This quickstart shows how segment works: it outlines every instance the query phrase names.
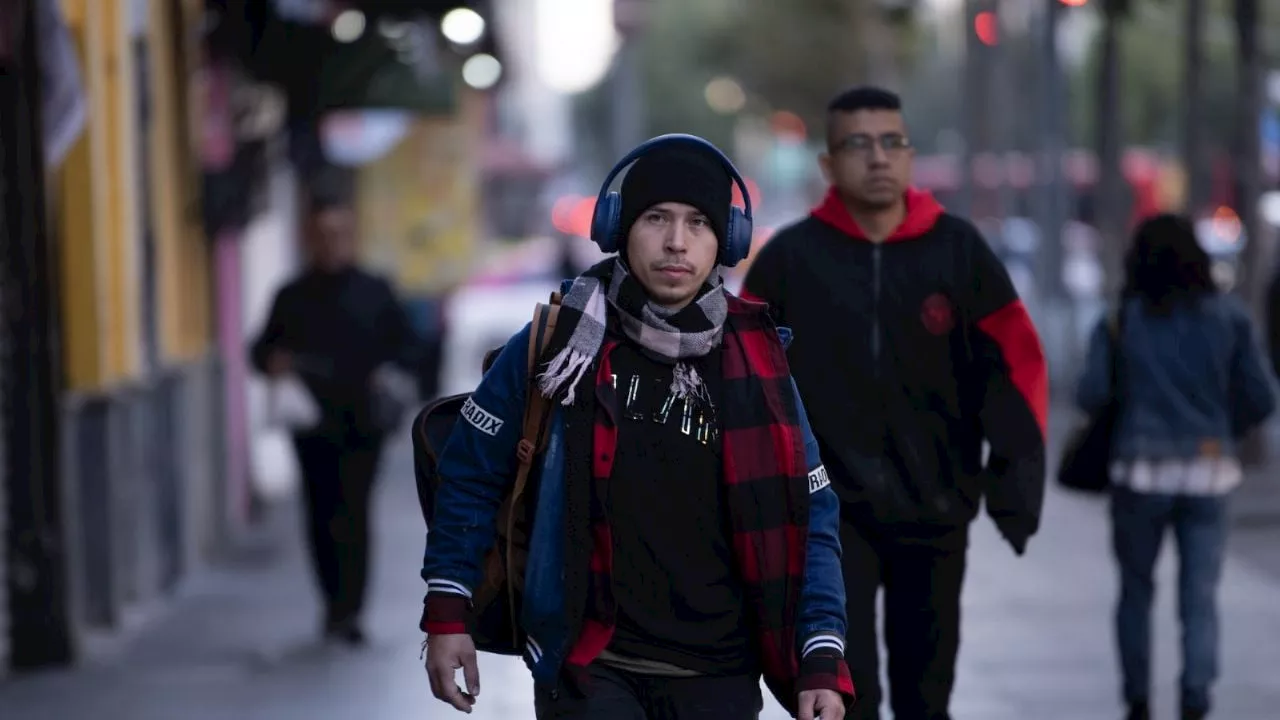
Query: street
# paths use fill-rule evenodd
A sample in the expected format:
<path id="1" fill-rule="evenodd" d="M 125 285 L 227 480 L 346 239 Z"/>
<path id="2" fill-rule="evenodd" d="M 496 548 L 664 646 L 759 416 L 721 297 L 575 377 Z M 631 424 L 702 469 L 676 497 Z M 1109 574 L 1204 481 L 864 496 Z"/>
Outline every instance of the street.
<path id="1" fill-rule="evenodd" d="M 72 671 L 22 677 L 0 684 L 0 714 L 6 720 L 94 718 L 98 720 L 315 720 L 447 718 L 454 712 L 431 698 L 419 658 L 418 619 L 423 588 L 419 576 L 423 528 L 414 493 L 407 442 L 391 447 L 378 490 L 377 562 L 370 622 L 371 646 L 361 652 L 318 645 L 318 616 L 294 512 L 286 506 L 272 518 L 261 542 L 252 543 L 188 584 L 180 598 L 121 647 L 106 650 L 102 661 Z M 1103 502 L 1050 492 L 1044 526 L 1024 558 L 1015 558 L 984 517 L 975 524 L 965 602 L 964 635 L 953 714 L 962 720 L 1103 719 L 1121 715 L 1109 621 L 1114 588 Z M 1273 669 L 1280 666 L 1280 581 L 1235 556 L 1228 562 L 1222 594 L 1225 654 L 1216 716 L 1233 720 L 1274 719 L 1280 696 Z M 532 718 L 531 684 L 523 665 L 509 658 L 482 657 L 482 693 L 473 716 L 479 720 Z M 1175 569 L 1168 555 L 1162 563 L 1157 647 L 1158 717 L 1171 717 L 1178 671 L 1172 585 Z M 762 719 L 777 720 L 786 716 L 770 699 Z"/>

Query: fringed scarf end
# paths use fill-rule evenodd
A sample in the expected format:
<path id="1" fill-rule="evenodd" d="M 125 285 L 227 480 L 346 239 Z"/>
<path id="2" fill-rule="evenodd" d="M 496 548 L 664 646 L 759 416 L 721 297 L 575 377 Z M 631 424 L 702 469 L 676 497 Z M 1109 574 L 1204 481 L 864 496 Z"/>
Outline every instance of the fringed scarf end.
<path id="1" fill-rule="evenodd" d="M 567 346 L 555 356 L 539 378 L 538 386 L 543 395 L 550 398 L 567 383 L 568 387 L 561 404 L 567 406 L 572 405 L 576 396 L 576 388 L 590 366 L 592 357 Z"/>
<path id="2" fill-rule="evenodd" d="M 693 398 L 698 399 L 705 399 L 706 392 L 703 380 L 695 368 L 687 362 L 680 362 L 675 365 L 670 390 L 674 397 L 681 399 Z"/>

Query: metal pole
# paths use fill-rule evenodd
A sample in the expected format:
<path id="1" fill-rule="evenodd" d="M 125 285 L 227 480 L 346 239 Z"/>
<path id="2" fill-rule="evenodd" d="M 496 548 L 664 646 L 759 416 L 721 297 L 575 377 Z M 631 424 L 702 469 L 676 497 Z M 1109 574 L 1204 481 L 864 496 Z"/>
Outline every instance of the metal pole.
<path id="1" fill-rule="evenodd" d="M 1002 222 L 1017 214 L 1012 186 L 1009 178 L 1007 158 L 1014 148 L 1017 119 L 1023 115 L 1015 110 L 1014 68 L 1011 35 L 1012 28 L 1007 19 L 1010 8 L 1010 0 L 996 0 L 994 7 L 999 22 L 998 41 L 992 51 L 991 74 L 994 80 L 989 87 L 989 98 L 994 111 L 990 116 L 993 128 L 992 141 L 988 149 L 998 158 L 1004 171 L 996 193 L 995 213 Z M 992 242 L 998 238 L 987 238 Z"/>
<path id="2" fill-rule="evenodd" d="M 1056 0 L 1046 0 L 1041 25 L 1041 64 L 1043 72 L 1041 98 L 1041 153 L 1038 176 L 1041 198 L 1039 223 L 1041 228 L 1039 286 L 1044 303 L 1040 315 L 1041 333 L 1051 358 L 1051 386 L 1062 387 L 1069 383 L 1074 375 L 1074 366 L 1079 356 L 1080 334 L 1075 304 L 1067 294 L 1062 274 L 1065 256 L 1062 237 L 1067 213 L 1067 190 L 1063 172 L 1063 158 L 1066 147 L 1066 126 L 1065 79 L 1061 69 L 1057 36 L 1062 5 Z"/>
<path id="3" fill-rule="evenodd" d="M 1041 154 L 1038 173 L 1041 192 L 1040 212 L 1041 240 L 1041 285 L 1047 297 L 1062 300 L 1065 296 L 1061 273 L 1063 259 L 1062 234 L 1065 218 L 1066 185 L 1062 170 L 1062 160 L 1066 147 L 1065 136 L 1066 132 L 1064 86 L 1064 78 L 1061 70 L 1057 39 L 1060 14 L 1062 7 L 1056 0 L 1050 0 L 1042 16 L 1041 31 L 1041 61 L 1043 70 L 1041 106 Z"/>
<path id="4" fill-rule="evenodd" d="M 1185 0 L 1183 30 L 1183 108 L 1182 153 L 1188 180 L 1185 211 L 1193 215 L 1204 212 L 1212 198 L 1212 187 L 1211 170 L 1206 153 L 1204 120 L 1206 115 L 1203 105 L 1206 55 L 1204 50 L 1205 26 L 1205 0 Z"/>
<path id="5" fill-rule="evenodd" d="M 962 28 L 964 34 L 963 97 L 962 135 L 964 144 L 960 160 L 961 175 L 959 191 L 957 197 L 957 209 L 960 214 L 971 217 L 975 210 L 975 193 L 973 173 L 974 159 L 982 143 L 983 112 L 986 106 L 983 54 L 984 47 L 975 33 L 975 21 L 981 9 L 982 0 L 965 0 Z"/>

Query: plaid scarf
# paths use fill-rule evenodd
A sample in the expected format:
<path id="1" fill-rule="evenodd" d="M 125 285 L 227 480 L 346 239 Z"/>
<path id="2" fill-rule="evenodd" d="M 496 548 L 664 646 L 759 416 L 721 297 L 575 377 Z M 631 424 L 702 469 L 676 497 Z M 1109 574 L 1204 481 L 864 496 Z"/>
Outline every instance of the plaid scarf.
<path id="1" fill-rule="evenodd" d="M 556 330 L 549 347 L 555 353 L 538 379 L 540 391 L 548 398 L 562 392 L 562 405 L 572 405 L 576 397 L 576 389 L 599 353 L 605 339 L 609 307 L 614 310 L 621 330 L 648 355 L 657 361 L 675 365 L 671 389 L 678 399 L 705 395 L 705 386 L 695 369 L 685 360 L 704 356 L 719 344 L 727 312 L 726 297 L 717 271 L 696 300 L 683 308 L 673 311 L 654 304 L 641 284 L 628 270 L 625 263 L 614 257 L 603 261 L 576 278 L 561 303 Z"/>
<path id="2" fill-rule="evenodd" d="M 717 290 L 724 300 L 727 315 L 720 356 L 723 384 L 719 398 L 725 423 L 722 432 L 722 482 L 732 490 L 725 494 L 737 570 L 743 582 L 744 596 L 759 653 L 764 680 L 780 703 L 794 713 L 800 678 L 800 664 L 795 627 L 807 554 L 809 499 L 803 433 L 786 358 L 775 327 L 760 307 Z M 566 659 L 566 672 L 583 692 L 589 684 L 586 668 L 611 641 L 616 621 L 616 604 L 612 592 L 613 547 L 610 520 L 601 500 L 612 472 L 618 437 L 618 397 L 611 378 L 610 355 L 618 340 L 605 340 L 590 395 L 597 401 L 569 407 L 566 438 L 566 546 L 565 587 L 568 627 L 576 640 Z"/>

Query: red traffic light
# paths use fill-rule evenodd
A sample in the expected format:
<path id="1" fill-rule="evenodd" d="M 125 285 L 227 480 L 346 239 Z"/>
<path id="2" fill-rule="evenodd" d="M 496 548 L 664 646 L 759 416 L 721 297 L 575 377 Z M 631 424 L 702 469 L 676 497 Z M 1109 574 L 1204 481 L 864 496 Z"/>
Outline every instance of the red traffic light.
<path id="1" fill-rule="evenodd" d="M 1078 7 L 1085 6 L 1089 0 L 1059 0 L 1060 4 L 1072 7 Z"/>
<path id="2" fill-rule="evenodd" d="M 998 40 L 998 20 L 995 13 L 990 11 L 979 12 L 975 17 L 974 24 L 975 33 L 980 42 L 988 46 L 993 46 L 997 44 Z"/>

